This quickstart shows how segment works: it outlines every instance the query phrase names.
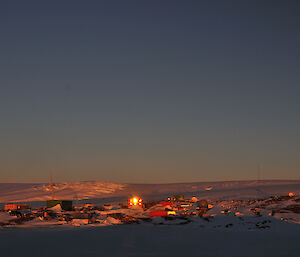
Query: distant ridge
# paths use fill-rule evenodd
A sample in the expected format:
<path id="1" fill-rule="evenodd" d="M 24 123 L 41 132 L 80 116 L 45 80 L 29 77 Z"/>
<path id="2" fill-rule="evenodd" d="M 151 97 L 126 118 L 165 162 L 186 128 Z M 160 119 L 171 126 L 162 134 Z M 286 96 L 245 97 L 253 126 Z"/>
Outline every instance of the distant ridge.
<path id="1" fill-rule="evenodd" d="M 162 184 L 126 184 L 96 181 L 75 182 L 55 183 L 55 194 L 57 198 L 64 199 L 93 199 L 117 197 L 127 197 L 134 194 L 140 195 L 147 198 L 157 198 L 178 193 L 183 193 L 187 195 L 194 195 L 211 199 L 246 198 L 251 198 L 266 197 L 270 195 L 282 195 L 292 191 L 299 195 L 300 193 L 300 180 L 250 180 L 248 181 L 231 181 L 209 182 L 176 183 Z M 51 198 L 49 184 L 43 183 L 0 183 L 0 203 L 13 202 L 23 202 L 44 201 Z"/>

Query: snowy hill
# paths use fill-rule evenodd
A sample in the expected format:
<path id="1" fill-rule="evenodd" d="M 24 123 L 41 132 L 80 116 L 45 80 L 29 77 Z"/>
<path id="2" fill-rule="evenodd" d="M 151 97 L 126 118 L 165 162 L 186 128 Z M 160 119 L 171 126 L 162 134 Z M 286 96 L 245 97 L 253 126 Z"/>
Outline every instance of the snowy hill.
<path id="1" fill-rule="evenodd" d="M 298 196 L 300 193 L 300 180 L 261 180 L 259 181 L 236 181 L 214 182 L 181 183 L 163 184 L 123 184 L 97 181 L 77 182 L 56 183 L 54 187 L 56 197 L 62 199 L 93 199 L 117 197 L 127 197 L 134 194 L 139 195 L 148 199 L 157 199 L 161 197 L 165 197 L 173 194 L 182 193 L 189 196 L 194 195 L 211 199 L 236 199 L 259 198 L 267 197 L 271 195 L 282 195 L 291 192 L 295 192 Z M 0 183 L 0 203 L 13 202 L 22 202 L 43 201 L 51 198 L 51 194 L 49 184 L 5 183 Z"/>
<path id="2" fill-rule="evenodd" d="M 126 186 L 125 184 L 121 184 L 105 182 L 91 181 L 86 182 L 76 182 L 56 183 L 54 186 L 55 197 L 65 199 L 85 199 L 100 198 L 113 195 L 120 191 L 124 190 Z M 0 183 L 0 202 L 23 202 L 42 201 L 47 200 L 51 198 L 51 190 L 49 184 L 45 184 L 9 183 Z"/>

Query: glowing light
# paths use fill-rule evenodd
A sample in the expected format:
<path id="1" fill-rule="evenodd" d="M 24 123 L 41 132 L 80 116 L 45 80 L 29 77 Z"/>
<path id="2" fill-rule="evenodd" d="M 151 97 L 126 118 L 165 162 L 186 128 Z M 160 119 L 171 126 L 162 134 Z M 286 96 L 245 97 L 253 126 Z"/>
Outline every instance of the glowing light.
<path id="1" fill-rule="evenodd" d="M 133 198 L 128 199 L 128 207 L 137 206 L 138 206 L 142 207 L 143 205 L 143 200 L 137 197 L 133 197 Z"/>
<path id="2" fill-rule="evenodd" d="M 167 214 L 170 215 L 176 215 L 176 212 L 174 211 L 168 211 Z"/>

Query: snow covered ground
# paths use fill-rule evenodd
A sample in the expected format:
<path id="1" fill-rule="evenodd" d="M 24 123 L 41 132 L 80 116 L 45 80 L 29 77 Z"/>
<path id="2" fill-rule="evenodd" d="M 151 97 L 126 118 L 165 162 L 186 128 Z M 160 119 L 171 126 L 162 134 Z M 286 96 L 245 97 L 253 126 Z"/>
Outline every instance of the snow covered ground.
<path id="1" fill-rule="evenodd" d="M 73 182 L 57 183 L 54 185 L 54 189 L 56 197 L 60 198 L 69 199 L 90 199 L 95 198 L 114 196 L 117 192 L 122 191 L 126 188 L 126 184 L 122 184 L 106 182 L 98 181 L 88 181 L 86 182 Z M 43 201 L 47 200 L 51 198 L 51 194 L 49 184 L 10 183 L 0 183 L 0 202 L 24 202 Z"/>
<path id="2" fill-rule="evenodd" d="M 197 223 L 190 223 L 186 225 L 173 225 L 169 226 L 130 224 L 132 225 L 121 225 L 101 227 L 75 227 L 69 228 L 58 227 L 54 228 L 16 229 L 10 229 L 0 230 L 0 242 L 1 256 L 12 257 L 20 256 L 29 257 L 37 256 L 44 257 L 99 256 L 111 257 L 128 256 L 148 257 L 151 256 L 162 257 L 183 256 L 240 257 L 298 257 L 300 252 L 300 229 L 298 224 L 283 223 L 279 223 L 271 229 L 267 230 L 237 230 L 233 227 L 214 229 L 208 227 L 204 227 Z"/>
<path id="3" fill-rule="evenodd" d="M 262 180 L 258 181 L 235 181 L 213 182 L 184 183 L 162 184 L 122 184 L 98 181 L 76 182 L 55 183 L 55 194 L 58 199 L 100 199 L 116 197 L 125 197 L 125 200 L 130 195 L 139 195 L 148 200 L 155 199 L 160 199 L 170 194 L 182 193 L 188 196 L 195 195 L 211 199 L 230 199 L 234 198 L 245 199 L 261 197 L 265 198 L 271 195 L 282 195 L 292 191 L 300 195 L 300 180 Z M 48 184 L 3 183 L 0 183 L 0 203 L 11 202 L 23 202 L 44 201 L 52 198 Z"/>
<path id="4" fill-rule="evenodd" d="M 15 223 L 16 216 L 10 216 L 5 212 L 0 212 L 0 242 L 1 256 L 14 257 L 18 256 L 43 257 L 103 256 L 107 257 L 114 256 L 165 256 L 244 257 L 260 257 L 264 256 L 279 257 L 300 257 L 300 181 L 240 181 L 235 182 L 193 183 L 157 185 L 127 185 L 99 182 L 62 183 L 56 186 L 61 196 L 69 198 L 75 192 L 81 192 L 81 196 L 90 197 L 90 201 L 99 196 L 103 197 L 101 201 L 111 205 L 106 205 L 105 210 L 92 210 L 95 220 L 91 223 L 86 219 L 75 218 L 76 212 L 59 213 L 55 218 L 45 219 L 37 214 L 36 208 L 34 218 L 19 223 Z M 197 202 L 190 201 L 190 206 L 183 208 L 174 206 L 172 210 L 176 212 L 175 216 L 149 218 L 151 211 L 166 210 L 162 203 L 157 203 L 148 208 L 124 208 L 119 206 L 114 196 L 126 199 L 128 195 L 137 194 L 150 200 L 163 199 L 167 196 L 182 193 L 187 197 L 196 196 L 200 199 L 207 199 L 210 206 L 202 217 L 198 217 Z M 27 200 L 36 200 L 36 193 L 40 194 L 39 199 L 47 199 L 47 184 L 14 184 L 10 187 L 5 184 L 0 184 L 0 195 L 2 199 Z M 133 220 L 133 224 L 126 224 L 122 218 L 114 217 L 115 214 Z M 65 214 L 73 216 L 71 220 L 60 219 Z M 289 197 L 288 192 L 294 192 L 296 196 Z M 180 201 L 176 204 L 186 203 Z"/>

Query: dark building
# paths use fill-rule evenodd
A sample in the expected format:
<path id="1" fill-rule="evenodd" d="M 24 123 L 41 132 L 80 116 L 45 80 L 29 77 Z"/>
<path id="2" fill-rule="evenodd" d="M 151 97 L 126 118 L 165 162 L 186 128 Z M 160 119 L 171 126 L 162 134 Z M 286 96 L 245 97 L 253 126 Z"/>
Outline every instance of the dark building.
<path id="1" fill-rule="evenodd" d="M 59 205 L 61 206 L 62 210 L 69 211 L 71 211 L 73 207 L 72 205 L 72 201 L 70 200 L 47 200 L 47 204 L 46 202 L 47 208 L 51 208 L 56 206 Z"/>

